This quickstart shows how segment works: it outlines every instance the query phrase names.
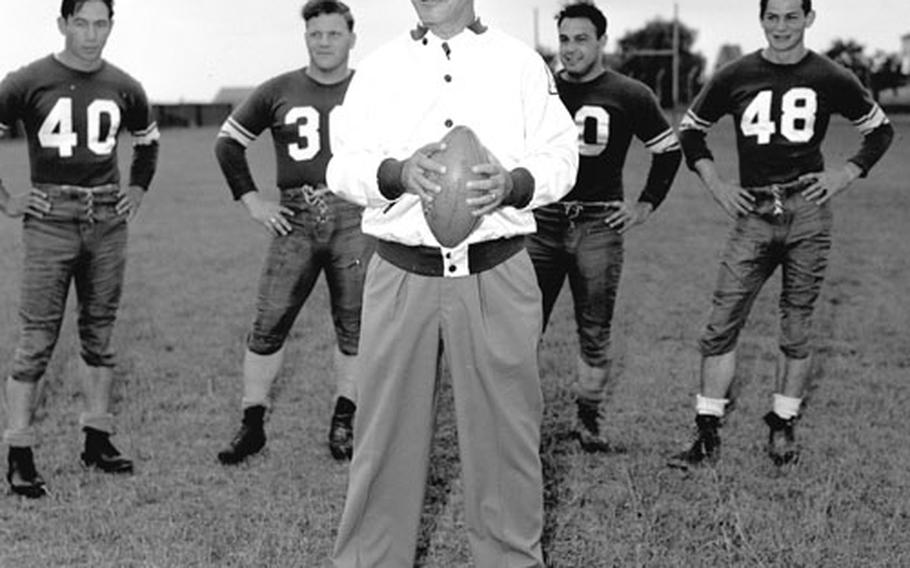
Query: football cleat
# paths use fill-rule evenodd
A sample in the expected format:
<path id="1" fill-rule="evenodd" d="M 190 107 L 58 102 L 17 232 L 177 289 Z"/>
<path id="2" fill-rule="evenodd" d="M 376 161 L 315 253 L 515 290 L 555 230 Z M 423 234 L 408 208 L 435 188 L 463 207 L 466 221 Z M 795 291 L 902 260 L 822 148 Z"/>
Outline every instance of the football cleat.
<path id="1" fill-rule="evenodd" d="M 123 456 L 110 441 L 110 437 L 108 433 L 88 427 L 83 429 L 86 435 L 85 439 L 84 450 L 81 456 L 82 463 L 87 467 L 93 467 L 107 473 L 132 473 L 134 469 L 133 461 Z"/>
<path id="2" fill-rule="evenodd" d="M 720 457 L 720 449 L 721 443 L 719 435 L 720 417 L 705 415 L 696 415 L 696 437 L 691 447 L 684 451 L 669 457 L 668 466 L 685 470 L 704 465 L 714 465 Z"/>
<path id="3" fill-rule="evenodd" d="M 612 448 L 608 441 L 602 436 L 600 431 L 601 413 L 598 401 L 591 400 L 583 398 L 576 399 L 578 424 L 576 435 L 583 450 L 589 453 L 606 452 L 610 452 Z"/>
<path id="4" fill-rule="evenodd" d="M 339 460 L 351 460 L 353 452 L 353 421 L 356 407 L 353 402 L 344 397 L 339 397 L 330 423 L 330 427 L 328 437 L 329 449 L 334 459 Z"/>
<path id="5" fill-rule="evenodd" d="M 42 497 L 48 494 L 44 480 L 36 470 L 31 447 L 10 447 L 8 454 L 8 468 L 7 479 L 12 493 L 18 495 L 33 499 Z"/>
<path id="6" fill-rule="evenodd" d="M 227 447 L 217 454 L 218 460 L 225 465 L 234 465 L 243 461 L 248 457 L 257 453 L 265 446 L 266 440 L 263 423 L 263 418 L 266 410 L 264 406 L 256 405 L 245 409 L 241 426 Z"/>
<path id="7" fill-rule="evenodd" d="M 797 463 L 799 459 L 799 450 L 795 437 L 795 423 L 797 418 L 784 419 L 771 410 L 764 417 L 764 421 L 769 428 L 769 435 L 766 449 L 769 457 L 776 466 L 780 466 Z"/>

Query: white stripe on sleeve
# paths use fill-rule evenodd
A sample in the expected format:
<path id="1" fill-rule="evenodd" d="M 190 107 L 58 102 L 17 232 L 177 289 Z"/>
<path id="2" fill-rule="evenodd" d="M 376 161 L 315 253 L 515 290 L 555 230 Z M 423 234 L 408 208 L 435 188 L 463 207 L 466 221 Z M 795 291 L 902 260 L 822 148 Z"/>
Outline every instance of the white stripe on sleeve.
<path id="1" fill-rule="evenodd" d="M 678 139 L 672 128 L 669 128 L 652 139 L 645 142 L 646 148 L 653 153 L 658 154 L 679 150 L 680 146 Z"/>

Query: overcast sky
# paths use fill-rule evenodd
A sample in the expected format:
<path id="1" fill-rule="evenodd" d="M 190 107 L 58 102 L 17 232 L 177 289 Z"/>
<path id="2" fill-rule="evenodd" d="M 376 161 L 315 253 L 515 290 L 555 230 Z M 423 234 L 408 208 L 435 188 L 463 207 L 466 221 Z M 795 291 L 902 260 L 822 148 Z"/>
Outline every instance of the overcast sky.
<path id="1" fill-rule="evenodd" d="M 304 0 L 115 0 L 115 26 L 104 56 L 139 79 L 155 102 L 209 101 L 221 86 L 254 85 L 278 73 L 305 64 L 306 56 L 299 10 Z M 816 0 L 817 21 L 807 36 L 810 48 L 824 51 L 835 38 L 852 38 L 865 45 L 870 53 L 878 49 L 896 53 L 900 48 L 900 36 L 910 32 L 910 0 Z M 0 75 L 35 59 L 62 48 L 63 41 L 55 25 L 60 0 L 0 0 Z M 695 48 L 712 62 L 721 43 L 739 43 L 745 52 L 764 45 L 758 18 L 758 0 L 678 0 L 681 21 L 699 31 Z M 534 8 L 539 14 L 538 35 L 542 44 L 556 48 L 555 16 L 563 2 L 559 0 L 476 0 L 477 10 L 484 22 L 498 27 L 532 45 L 534 40 Z M 358 41 L 353 54 L 353 65 L 369 51 L 412 26 L 416 20 L 410 0 L 347 0 L 355 15 Z M 609 19 L 609 51 L 615 47 L 614 40 L 657 16 L 672 18 L 674 0 L 596 0 Z"/>

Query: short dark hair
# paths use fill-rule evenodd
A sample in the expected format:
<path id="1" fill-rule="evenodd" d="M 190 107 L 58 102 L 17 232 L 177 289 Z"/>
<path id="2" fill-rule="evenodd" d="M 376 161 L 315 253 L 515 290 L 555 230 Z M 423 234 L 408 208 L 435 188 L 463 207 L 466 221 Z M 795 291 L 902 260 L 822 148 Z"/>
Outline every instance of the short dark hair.
<path id="1" fill-rule="evenodd" d="M 78 11 L 82 5 L 92 0 L 62 0 L 60 12 L 62 18 L 67 19 Z M 107 6 L 109 13 L 109 18 L 113 20 L 114 10 L 114 0 L 100 0 Z"/>
<path id="2" fill-rule="evenodd" d="M 354 19 L 350 8 L 344 3 L 338 0 L 309 0 L 303 7 L 301 11 L 302 18 L 307 21 L 319 15 L 338 14 L 344 18 L 348 25 L 349 31 L 353 31 L 354 27 Z"/>
<path id="3" fill-rule="evenodd" d="M 808 15 L 812 10 L 812 0 L 802 0 L 802 7 L 804 14 Z M 766 12 L 769 0 L 760 0 L 760 17 L 763 18 Z"/>
<path id="4" fill-rule="evenodd" d="M 595 27 L 598 39 L 606 33 L 607 25 L 607 17 L 591 2 L 580 1 L 567 5 L 556 15 L 557 25 L 560 25 L 565 18 L 580 18 L 589 19 Z"/>

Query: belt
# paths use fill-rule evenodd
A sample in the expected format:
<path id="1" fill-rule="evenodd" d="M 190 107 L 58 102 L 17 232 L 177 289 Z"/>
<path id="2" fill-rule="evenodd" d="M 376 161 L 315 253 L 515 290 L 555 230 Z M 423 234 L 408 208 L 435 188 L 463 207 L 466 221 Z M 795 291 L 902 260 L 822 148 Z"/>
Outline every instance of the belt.
<path id="1" fill-rule="evenodd" d="M 440 277 L 444 275 L 444 262 L 442 250 L 436 247 L 424 246 L 411 246 L 380 239 L 377 243 L 376 253 L 388 262 L 405 271 L 424 276 Z M 490 269 L 510 258 L 524 248 L 524 236 L 515 236 L 472 244 L 468 245 L 468 269 L 471 274 L 476 274 Z"/>
<path id="2" fill-rule="evenodd" d="M 84 199 L 88 202 L 107 203 L 115 203 L 119 198 L 120 189 L 118 184 L 108 184 L 91 187 L 41 183 L 36 183 L 34 187 L 48 194 L 49 197 L 54 197 L 72 199 Z"/>
<path id="3" fill-rule="evenodd" d="M 782 215 L 784 211 L 783 204 L 783 200 L 805 189 L 814 183 L 814 179 L 797 179 L 785 183 L 745 188 L 750 194 L 757 198 L 757 206 L 755 213 L 761 215 L 769 213 L 775 216 Z"/>
<path id="4" fill-rule="evenodd" d="M 319 216 L 324 218 L 332 207 L 343 209 L 353 209 L 362 210 L 360 206 L 336 196 L 324 185 L 320 185 L 316 187 L 309 185 L 285 188 L 279 188 L 283 200 L 291 201 L 297 204 L 301 203 L 314 212 Z"/>
<path id="5" fill-rule="evenodd" d="M 563 208 L 565 214 L 568 219 L 575 219 L 581 216 L 585 213 L 604 213 L 613 211 L 620 208 L 613 203 L 607 202 L 595 202 L 573 201 L 566 202 L 560 202 L 553 204 Z"/>

